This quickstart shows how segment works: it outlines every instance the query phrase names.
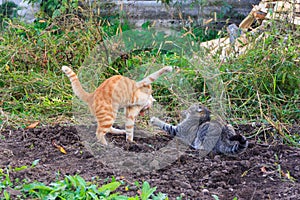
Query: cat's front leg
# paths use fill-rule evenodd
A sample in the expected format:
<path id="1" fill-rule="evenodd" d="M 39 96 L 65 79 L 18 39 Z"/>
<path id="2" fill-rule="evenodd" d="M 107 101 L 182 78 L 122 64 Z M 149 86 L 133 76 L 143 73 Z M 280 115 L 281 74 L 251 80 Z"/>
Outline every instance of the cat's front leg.
<path id="1" fill-rule="evenodd" d="M 152 117 L 150 120 L 150 122 L 151 124 L 160 128 L 168 133 L 172 136 L 176 136 L 178 132 L 178 128 L 179 127 L 168 124 L 161 120 L 155 117 Z"/>
<path id="2" fill-rule="evenodd" d="M 131 107 L 127 107 L 125 111 L 126 117 L 125 129 L 126 133 L 126 140 L 132 142 L 133 142 L 134 128 L 135 119 L 138 115 L 140 112 L 142 108 L 141 106 L 129 106 Z"/>
<path id="3" fill-rule="evenodd" d="M 163 125 L 166 123 L 160 120 L 160 119 L 156 117 L 152 117 L 150 120 L 150 123 L 154 126 L 156 126 L 162 129 L 163 129 Z"/>
<path id="4" fill-rule="evenodd" d="M 172 72 L 173 68 L 172 66 L 166 66 L 162 68 L 162 71 L 165 72 Z"/>

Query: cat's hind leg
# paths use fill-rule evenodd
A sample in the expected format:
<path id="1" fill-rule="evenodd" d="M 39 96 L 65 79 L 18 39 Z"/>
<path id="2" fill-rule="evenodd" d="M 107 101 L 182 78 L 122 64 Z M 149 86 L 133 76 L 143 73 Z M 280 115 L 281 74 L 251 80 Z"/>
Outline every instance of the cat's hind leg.
<path id="1" fill-rule="evenodd" d="M 107 145 L 107 140 L 106 142 L 105 135 L 106 133 L 112 131 L 110 130 L 114 130 L 112 127 L 113 124 L 115 120 L 116 114 L 112 112 L 108 112 L 98 111 L 100 112 L 96 113 L 97 121 L 98 124 L 96 132 L 96 136 L 99 142 L 100 142 L 105 145 Z"/>
<path id="2" fill-rule="evenodd" d="M 106 128 L 100 127 L 99 124 L 97 128 L 96 135 L 97 139 L 101 144 L 106 145 L 108 144 L 105 138 L 105 135 L 109 129 L 110 128 Z"/>

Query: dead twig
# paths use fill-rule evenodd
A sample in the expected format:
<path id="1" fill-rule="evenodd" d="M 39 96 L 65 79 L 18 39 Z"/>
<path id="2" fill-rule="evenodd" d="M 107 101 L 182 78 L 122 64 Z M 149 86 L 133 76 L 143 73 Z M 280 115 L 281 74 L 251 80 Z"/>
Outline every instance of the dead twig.
<path id="1" fill-rule="evenodd" d="M 254 199 L 254 196 L 256 192 L 257 187 L 255 187 L 253 193 L 251 197 L 251 200 Z"/>

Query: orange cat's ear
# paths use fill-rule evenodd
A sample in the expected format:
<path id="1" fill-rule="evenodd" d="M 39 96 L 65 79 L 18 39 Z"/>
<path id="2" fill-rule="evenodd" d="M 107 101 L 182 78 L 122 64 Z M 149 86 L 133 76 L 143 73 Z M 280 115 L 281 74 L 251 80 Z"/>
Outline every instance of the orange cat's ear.
<path id="1" fill-rule="evenodd" d="M 150 96 L 152 102 L 156 102 L 156 98 L 155 100 L 151 94 L 151 98 Z"/>

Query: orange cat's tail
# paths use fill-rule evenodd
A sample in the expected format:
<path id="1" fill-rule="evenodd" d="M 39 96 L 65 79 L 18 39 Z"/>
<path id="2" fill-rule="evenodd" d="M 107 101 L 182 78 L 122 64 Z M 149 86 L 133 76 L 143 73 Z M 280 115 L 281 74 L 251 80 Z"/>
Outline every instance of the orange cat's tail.
<path id="1" fill-rule="evenodd" d="M 62 66 L 62 71 L 67 75 L 71 82 L 72 87 L 75 94 L 77 96 L 82 100 L 87 103 L 89 103 L 93 94 L 91 93 L 86 92 L 82 87 L 82 86 L 77 76 L 73 71 L 72 69 L 66 66 Z"/>

